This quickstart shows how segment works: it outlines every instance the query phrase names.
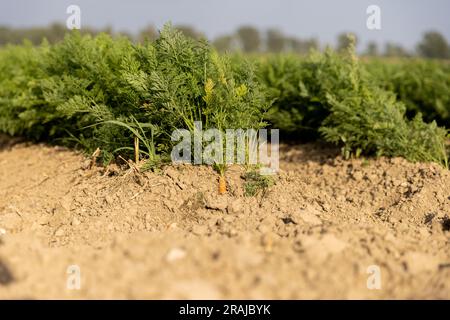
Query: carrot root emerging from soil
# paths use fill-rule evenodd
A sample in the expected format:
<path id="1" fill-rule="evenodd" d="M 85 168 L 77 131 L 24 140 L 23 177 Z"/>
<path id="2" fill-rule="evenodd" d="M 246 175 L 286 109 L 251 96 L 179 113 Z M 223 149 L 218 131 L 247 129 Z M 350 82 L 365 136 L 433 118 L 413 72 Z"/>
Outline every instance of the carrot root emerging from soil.
<path id="1" fill-rule="evenodd" d="M 219 194 L 225 194 L 227 191 L 226 180 L 224 176 L 222 175 L 220 175 L 219 178 Z"/>

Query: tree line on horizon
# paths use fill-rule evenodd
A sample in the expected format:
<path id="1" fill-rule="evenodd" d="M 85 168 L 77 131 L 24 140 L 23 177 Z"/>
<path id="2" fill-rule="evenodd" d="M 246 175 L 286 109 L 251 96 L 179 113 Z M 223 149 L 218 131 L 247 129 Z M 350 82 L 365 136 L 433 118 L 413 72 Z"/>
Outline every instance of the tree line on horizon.
<path id="1" fill-rule="evenodd" d="M 287 35 L 278 29 L 271 28 L 262 32 L 251 25 L 245 25 L 236 29 L 233 33 L 219 36 L 210 41 L 220 52 L 241 51 L 247 53 L 259 53 L 263 52 L 276 53 L 289 52 L 299 54 L 306 54 L 313 49 L 320 50 L 321 46 L 317 38 L 302 39 Z M 381 47 L 375 42 L 369 42 L 362 55 L 374 57 L 419 57 L 437 59 L 450 59 L 450 45 L 444 36 L 436 31 L 429 31 L 424 33 L 421 40 L 413 51 L 405 49 L 402 45 L 390 42 Z M 63 39 L 68 30 L 63 24 L 54 23 L 45 27 L 19 28 L 12 28 L 5 26 L 0 26 L 0 47 L 9 44 L 20 44 L 26 39 L 35 45 L 40 44 L 44 38 L 50 43 L 54 43 Z M 152 25 L 148 25 L 136 34 L 120 31 L 115 33 L 111 27 L 100 29 L 89 27 L 84 27 L 79 31 L 83 34 L 97 34 L 103 32 L 114 36 L 119 35 L 128 37 L 131 41 L 140 42 L 157 39 L 159 35 L 157 28 Z M 175 28 L 181 31 L 184 35 L 196 39 L 207 38 L 203 33 L 188 25 L 176 25 Z M 349 32 L 338 34 L 334 49 L 338 51 L 345 51 L 349 45 Z M 357 43 L 359 38 L 354 35 Z"/>

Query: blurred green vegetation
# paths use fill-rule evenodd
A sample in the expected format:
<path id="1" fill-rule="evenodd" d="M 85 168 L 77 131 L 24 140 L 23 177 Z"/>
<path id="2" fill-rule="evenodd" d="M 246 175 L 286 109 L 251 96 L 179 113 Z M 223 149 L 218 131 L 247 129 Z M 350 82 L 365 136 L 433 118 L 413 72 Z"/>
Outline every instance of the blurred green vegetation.
<path id="1" fill-rule="evenodd" d="M 219 52 L 229 52 L 240 51 L 246 53 L 260 53 L 264 52 L 277 53 L 292 53 L 306 55 L 312 50 L 318 50 L 322 48 L 332 47 L 339 52 L 345 51 L 349 47 L 348 34 L 352 35 L 355 39 L 359 38 L 350 32 L 343 32 L 337 35 L 336 44 L 321 44 L 318 38 L 303 39 L 295 36 L 284 34 L 281 30 L 274 28 L 262 31 L 251 25 L 243 25 L 230 34 L 224 34 L 209 40 Z M 408 50 L 395 43 L 385 43 L 382 50 L 376 42 L 369 42 L 362 51 L 362 55 L 374 57 L 409 57 L 416 56 L 425 58 L 450 59 L 450 47 L 443 35 L 436 31 L 426 31 L 414 51 Z M 39 45 L 45 39 L 51 44 L 63 40 L 64 36 L 69 30 L 63 25 L 58 22 L 45 27 L 21 28 L 10 28 L 6 26 L 0 26 L 0 46 L 8 44 L 21 44 L 25 39 L 35 45 Z M 158 38 L 158 31 L 151 23 L 135 34 L 124 31 L 115 31 L 110 27 L 99 29 L 83 26 L 79 33 L 95 35 L 101 33 L 107 33 L 113 36 L 124 36 L 133 42 L 143 42 L 147 40 L 152 41 Z M 175 27 L 186 36 L 197 40 L 206 38 L 203 32 L 188 25 L 176 25 Z"/>

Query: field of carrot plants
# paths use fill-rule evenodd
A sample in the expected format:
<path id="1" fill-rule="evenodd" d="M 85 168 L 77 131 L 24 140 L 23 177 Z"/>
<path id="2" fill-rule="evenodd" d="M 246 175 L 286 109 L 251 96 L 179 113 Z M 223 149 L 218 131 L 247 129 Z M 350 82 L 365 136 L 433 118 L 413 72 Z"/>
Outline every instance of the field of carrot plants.
<path id="1" fill-rule="evenodd" d="M 340 146 L 347 157 L 354 155 L 400 156 L 412 161 L 430 161 L 447 165 L 445 143 L 450 116 L 449 112 L 450 65 L 444 62 L 412 61 L 387 62 L 379 61 L 359 62 L 351 47 L 344 56 L 328 51 L 304 57 L 289 55 L 254 57 L 218 55 L 207 43 L 189 39 L 167 25 L 156 42 L 134 45 L 127 39 L 113 39 L 105 34 L 93 38 L 76 34 L 70 35 L 62 42 L 56 45 L 26 46 L 10 46 L 0 51 L 0 131 L 14 136 L 19 135 L 38 141 L 48 141 L 63 145 L 79 147 L 91 155 L 98 147 L 102 152 L 102 157 L 106 164 L 119 155 L 129 158 L 134 147 L 134 137 L 139 136 L 141 156 L 154 164 L 164 159 L 173 147 L 170 135 L 174 129 L 186 129 L 193 132 L 195 121 L 201 121 L 204 129 L 212 128 L 225 129 L 270 127 L 280 129 L 282 134 L 305 140 L 319 139 Z"/>
<path id="2" fill-rule="evenodd" d="M 450 298 L 450 253 L 446 249 L 450 240 L 450 173 L 448 169 L 450 114 L 450 65 L 448 61 L 409 59 L 370 59 L 357 57 L 353 45 L 343 54 L 328 50 L 303 56 L 288 54 L 247 55 L 240 53 L 218 54 L 207 41 L 190 39 L 167 24 L 156 41 L 136 44 L 127 39 L 101 34 L 94 37 L 71 32 L 59 44 L 9 45 L 0 49 L 0 298 L 238 298 L 242 299 L 353 298 Z M 194 137 L 199 122 L 203 130 L 217 129 L 226 136 L 228 130 L 280 129 L 280 170 L 273 176 L 260 175 L 246 152 L 242 165 L 228 164 L 192 165 L 171 163 L 171 152 L 179 142 L 173 139 L 173 131 L 183 130 Z M 369 288 L 367 271 L 374 265 L 382 269 L 382 290 Z M 74 264 L 82 275 L 82 285 L 75 290 L 66 283 L 66 270 Z"/>

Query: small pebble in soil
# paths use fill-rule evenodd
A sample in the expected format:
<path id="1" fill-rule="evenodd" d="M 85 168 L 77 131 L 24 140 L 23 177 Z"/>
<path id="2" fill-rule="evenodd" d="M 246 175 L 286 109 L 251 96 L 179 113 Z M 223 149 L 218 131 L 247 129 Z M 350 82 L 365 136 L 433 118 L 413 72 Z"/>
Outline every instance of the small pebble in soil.
<path id="1" fill-rule="evenodd" d="M 177 230 L 178 228 L 178 227 L 177 223 L 174 222 L 172 223 L 169 225 L 168 224 L 167 230 L 171 231 L 172 230 Z"/>
<path id="2" fill-rule="evenodd" d="M 181 248 L 175 247 L 176 248 L 172 248 L 167 254 L 166 257 L 166 261 L 170 263 L 180 260 L 186 257 L 186 253 L 187 254 L 185 250 Z"/>
<path id="3" fill-rule="evenodd" d="M 65 232 L 64 231 L 62 228 L 59 228 L 55 233 L 54 235 L 58 237 L 59 237 L 63 236 Z"/>
<path id="4" fill-rule="evenodd" d="M 77 226 L 81 224 L 80 220 L 75 217 L 72 219 L 71 225 L 73 226 Z"/>

